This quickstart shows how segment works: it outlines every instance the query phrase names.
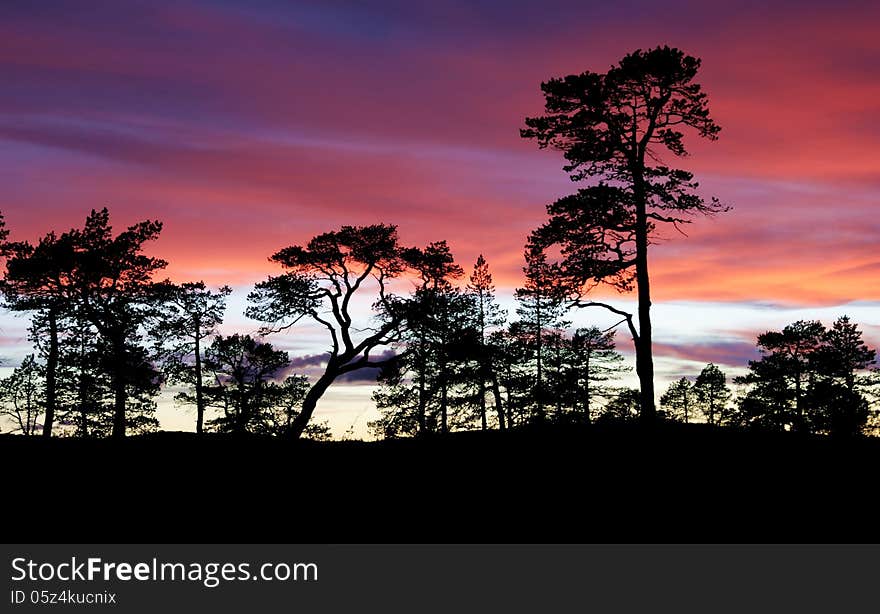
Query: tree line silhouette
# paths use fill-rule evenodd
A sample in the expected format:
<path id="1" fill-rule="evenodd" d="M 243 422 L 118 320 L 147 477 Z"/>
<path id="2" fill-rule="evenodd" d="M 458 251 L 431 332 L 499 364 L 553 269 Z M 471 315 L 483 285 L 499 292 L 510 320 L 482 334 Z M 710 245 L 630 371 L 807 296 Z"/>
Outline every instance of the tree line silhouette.
<path id="1" fill-rule="evenodd" d="M 254 286 L 245 315 L 261 323 L 258 335 L 219 335 L 230 287 L 209 288 L 204 282 L 173 283 L 160 277 L 168 262 L 144 254 L 145 245 L 159 237 L 162 222 L 145 220 L 114 235 L 108 210 L 92 211 L 81 228 L 44 234 L 36 243 L 12 240 L 0 216 L 0 253 L 6 266 L 0 286 L 7 310 L 30 314 L 29 338 L 35 350 L 0 385 L 0 408 L 16 431 L 28 435 L 123 436 L 158 429 L 155 398 L 165 384 L 178 387 L 177 402 L 196 408 L 196 433 L 208 431 L 328 439 L 329 427 L 312 419 L 318 403 L 330 386 L 354 371 L 378 372 L 373 399 L 381 415 L 368 426 L 377 437 L 422 436 L 465 429 L 513 429 L 542 424 L 588 425 L 599 421 L 695 421 L 747 428 L 847 435 L 862 433 L 877 399 L 876 352 L 865 344 L 858 326 L 843 315 L 828 328 L 818 321 L 801 321 L 757 337 L 760 358 L 749 362 L 747 374 L 731 380 L 714 364 L 672 383 L 655 406 L 649 255 L 663 228 L 678 229 L 698 215 L 714 215 L 730 209 L 715 198 L 703 199 L 691 172 L 666 166 L 662 157 L 685 157 L 684 129 L 713 141 L 721 131 L 709 114 L 707 96 L 695 80 L 701 61 L 670 47 L 631 52 L 605 73 L 586 72 L 544 82 L 545 115 L 527 119 L 521 136 L 563 153 L 571 180 L 587 185 L 547 206 L 547 221 L 532 233 L 525 244 L 524 282 L 516 291 L 516 319 L 500 307 L 488 263 L 481 254 L 467 275 L 444 240 L 418 248 L 401 245 L 395 225 L 343 226 L 271 255 L 281 271 Z M 315 380 L 293 372 L 290 354 L 274 347 L 266 337 L 308 321 L 326 331 L 328 350 Z M 621 387 L 619 380 L 628 369 L 615 346 L 615 328 L 624 326 L 634 346 L 639 389 Z M 621 318 L 615 326 L 571 329 L 568 312 L 599 306 Z M 635 315 L 593 297 L 592 291 L 601 284 L 638 295 Z M 369 326 L 355 326 L 358 304 L 373 304 Z M 399 278 L 415 282 L 410 292 L 397 293 Z"/>

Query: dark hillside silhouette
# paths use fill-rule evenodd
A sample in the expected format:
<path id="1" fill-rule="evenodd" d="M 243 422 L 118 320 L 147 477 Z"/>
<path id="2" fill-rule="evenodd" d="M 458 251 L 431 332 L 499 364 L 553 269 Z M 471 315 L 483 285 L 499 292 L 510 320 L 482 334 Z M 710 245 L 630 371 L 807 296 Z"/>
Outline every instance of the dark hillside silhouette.
<path id="1" fill-rule="evenodd" d="M 20 526 L 42 526 L 41 539 L 109 542 L 129 540 L 133 523 L 142 541 L 216 542 L 222 540 L 275 543 L 398 542 L 615 542 L 873 542 L 880 538 L 880 530 L 870 514 L 880 443 L 872 438 L 843 442 L 786 433 L 751 433 L 699 424 L 662 424 L 648 432 L 634 420 L 628 424 L 460 433 L 437 437 L 377 442 L 318 442 L 213 434 L 157 433 L 118 441 L 0 436 L 0 464 L 25 467 L 34 475 L 50 475 L 64 464 L 102 468 L 102 480 L 115 484 L 111 490 L 89 481 L 89 496 L 65 508 L 59 523 L 58 495 L 64 488 L 32 488 L 28 496 L 15 499 L 15 513 Z M 122 514 L 126 523 L 108 523 L 106 518 Z M 132 467 L 142 468 L 132 480 Z"/>

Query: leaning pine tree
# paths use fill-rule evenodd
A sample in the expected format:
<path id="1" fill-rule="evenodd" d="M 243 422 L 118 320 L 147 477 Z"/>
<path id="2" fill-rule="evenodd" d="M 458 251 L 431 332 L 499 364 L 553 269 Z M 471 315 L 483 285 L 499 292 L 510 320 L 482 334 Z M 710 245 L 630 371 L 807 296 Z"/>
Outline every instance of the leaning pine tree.
<path id="1" fill-rule="evenodd" d="M 288 329 L 303 320 L 310 320 L 326 329 L 330 342 L 324 371 L 306 392 L 300 412 L 290 423 L 287 434 L 294 438 L 300 437 L 306 429 L 319 400 L 334 381 L 341 376 L 360 369 L 385 366 L 389 359 L 372 357 L 371 353 L 398 340 L 405 317 L 401 299 L 388 291 L 389 282 L 405 270 L 406 265 L 398 239 L 396 226 L 378 224 L 366 226 L 348 226 L 313 237 L 305 246 L 295 245 L 280 250 L 270 258 L 285 269 L 283 273 L 258 283 L 249 297 L 250 305 L 245 313 L 250 317 L 264 322 L 263 333 L 276 332 Z M 354 326 L 352 300 L 367 295 L 372 296 L 375 315 L 372 326 L 363 327 Z"/>
<path id="2" fill-rule="evenodd" d="M 592 180 L 594 184 L 548 206 L 549 221 L 532 235 L 532 242 L 540 248 L 558 247 L 562 256 L 561 277 L 577 298 L 577 306 L 601 306 L 619 315 L 628 326 L 636 350 L 636 368 L 640 382 L 640 415 L 648 423 L 655 418 L 648 248 L 659 224 L 675 226 L 688 222 L 693 214 L 713 214 L 727 209 L 714 198 L 707 202 L 696 192 L 698 186 L 689 171 L 668 167 L 661 156 L 686 157 L 682 129 L 689 128 L 701 137 L 715 140 L 720 129 L 710 117 L 706 95 L 695 80 L 701 61 L 674 48 L 660 47 L 648 51 L 636 50 L 604 73 L 587 72 L 549 80 L 542 84 L 547 114 L 526 120 L 521 136 L 537 140 L 540 147 L 561 150 L 569 163 L 564 167 L 573 181 Z M 587 291 L 602 282 L 625 292 L 637 287 L 638 299 L 637 324 L 631 314 L 605 303 L 583 299 Z"/>

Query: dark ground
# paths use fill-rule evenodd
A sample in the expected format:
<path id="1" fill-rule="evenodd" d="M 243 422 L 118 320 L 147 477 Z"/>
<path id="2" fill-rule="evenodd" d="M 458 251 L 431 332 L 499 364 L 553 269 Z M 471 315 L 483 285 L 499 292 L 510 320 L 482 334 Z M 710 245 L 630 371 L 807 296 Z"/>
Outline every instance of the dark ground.
<path id="1" fill-rule="evenodd" d="M 32 440 L 11 436 L 0 437 L 0 461 L 4 470 L 4 542 L 332 542 L 880 542 L 880 516 L 874 503 L 880 472 L 880 439 L 837 441 L 786 434 L 753 434 L 694 425 L 658 427 L 655 431 L 629 426 L 505 433 L 462 433 L 425 441 L 353 442 L 316 443 L 171 433 L 161 433 L 122 441 Z"/>

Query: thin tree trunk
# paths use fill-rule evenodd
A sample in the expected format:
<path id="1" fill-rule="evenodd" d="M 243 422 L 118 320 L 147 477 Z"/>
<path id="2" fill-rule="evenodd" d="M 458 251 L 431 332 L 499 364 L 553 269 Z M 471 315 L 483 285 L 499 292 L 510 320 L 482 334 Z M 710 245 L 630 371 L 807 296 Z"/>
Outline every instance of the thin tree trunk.
<path id="1" fill-rule="evenodd" d="M 126 422 L 125 418 L 126 404 L 126 387 L 125 374 L 126 364 L 124 347 L 124 342 L 117 339 L 113 341 L 114 353 L 114 369 L 113 378 L 114 400 L 114 411 L 112 433 L 112 437 L 119 439 L 124 438 L 126 434 Z"/>
<path id="2" fill-rule="evenodd" d="M 423 351 L 425 345 L 421 345 L 419 350 L 418 375 L 418 435 L 423 436 L 427 434 L 427 420 L 426 411 L 427 407 L 425 373 L 426 370 Z"/>
<path id="3" fill-rule="evenodd" d="M 556 388 L 555 392 L 556 400 L 556 414 L 557 420 L 561 423 L 563 409 L 563 396 L 561 388 L 562 384 L 561 342 L 561 341 L 558 337 L 555 342 L 556 366 Z"/>
<path id="4" fill-rule="evenodd" d="M 507 403 L 507 424 L 508 428 L 513 428 L 514 424 L 513 407 L 511 388 L 513 384 L 512 379 L 512 371 L 510 366 L 508 364 L 507 371 L 507 383 L 506 387 Z"/>
<path id="5" fill-rule="evenodd" d="M 78 331 L 80 339 L 79 349 L 78 376 L 78 404 L 80 415 L 80 436 L 84 438 L 88 437 L 88 393 L 85 368 L 86 342 L 86 337 L 84 328 L 81 324 Z"/>
<path id="6" fill-rule="evenodd" d="M 43 437 L 51 437 L 57 402 L 57 386 L 56 373 L 58 365 L 59 353 L 58 328 L 57 315 L 53 308 L 48 311 L 49 325 L 49 350 L 46 367 L 45 396 L 46 407 L 45 412 L 45 416 L 42 433 Z"/>
<path id="7" fill-rule="evenodd" d="M 241 392 L 238 411 L 236 417 L 236 423 L 235 432 L 240 435 L 242 435 L 247 432 L 247 426 L 250 418 L 251 404 L 244 383 L 242 382 L 239 388 Z M 257 402 L 255 398 L 253 402 Z"/>
<path id="8" fill-rule="evenodd" d="M 585 384 L 585 408 L 584 406 L 585 420 L 586 424 L 591 424 L 591 399 L 590 376 L 590 354 L 589 351 L 586 355 L 585 372 L 584 378 Z"/>
<path id="9" fill-rule="evenodd" d="M 444 364 L 441 376 L 441 433 L 448 433 L 448 388 L 446 378 L 446 368 Z"/>
<path id="10" fill-rule="evenodd" d="M 479 369 L 480 373 L 479 390 L 479 399 L 480 403 L 479 408 L 481 424 L 481 430 L 485 431 L 489 427 L 487 426 L 486 405 L 486 394 L 485 375 L 481 366 Z"/>
<path id="11" fill-rule="evenodd" d="M 80 368 L 79 389 L 78 399 L 80 414 L 80 435 L 84 438 L 88 437 L 88 408 L 87 389 L 84 372 Z"/>
<path id="12" fill-rule="evenodd" d="M 79 415 L 80 424 L 79 429 L 81 438 L 88 438 L 88 416 L 90 405 L 88 397 L 89 389 L 86 370 L 86 348 L 87 342 L 86 329 L 84 324 L 81 319 L 78 323 L 77 333 L 79 337 L 78 376 L 78 395 L 77 400 L 80 416 Z"/>
<path id="13" fill-rule="evenodd" d="M 539 422 L 544 422 L 543 387 L 542 359 L 543 345 L 543 321 L 541 317 L 541 299 L 539 295 L 537 299 L 536 308 L 537 331 L 536 342 L 536 380 L 535 393 L 537 404 L 537 417 Z"/>
<path id="14" fill-rule="evenodd" d="M 478 321 L 480 337 L 479 349 L 480 353 L 478 360 L 479 362 L 478 366 L 479 378 L 480 409 L 481 429 L 487 431 L 486 400 L 486 376 L 488 369 L 486 368 L 485 333 L 485 308 L 482 288 L 479 292 L 479 317 Z"/>
<path id="15" fill-rule="evenodd" d="M 640 384 L 640 416 L 645 424 L 653 424 L 656 419 L 656 411 L 654 399 L 654 371 L 652 351 L 652 328 L 650 314 L 651 303 L 648 267 L 648 223 L 646 209 L 646 197 L 642 183 L 643 178 L 639 174 L 634 180 L 636 207 L 636 272 L 638 292 L 638 304 L 639 338 L 636 347 L 637 359 L 636 368 Z"/>
<path id="16" fill-rule="evenodd" d="M 684 392 L 684 410 L 685 424 L 689 424 L 689 395 L 687 389 Z M 710 425 L 711 423 L 711 407 L 710 405 Z"/>
<path id="17" fill-rule="evenodd" d="M 499 384 L 497 376 L 493 370 L 491 374 L 492 376 L 492 389 L 494 398 L 495 408 L 497 415 L 499 426 L 499 430 L 505 430 L 506 427 L 505 422 L 505 416 Z"/>
<path id="18" fill-rule="evenodd" d="M 802 418 L 801 393 L 802 388 L 801 377 L 803 376 L 799 367 L 795 373 L 795 412 L 797 421 L 796 430 L 801 431 L 803 421 Z"/>
<path id="19" fill-rule="evenodd" d="M 200 339 L 197 326 L 195 340 L 195 385 L 197 412 L 197 417 L 196 430 L 197 434 L 203 434 L 204 408 L 202 372 L 202 363 L 200 353 Z"/>

